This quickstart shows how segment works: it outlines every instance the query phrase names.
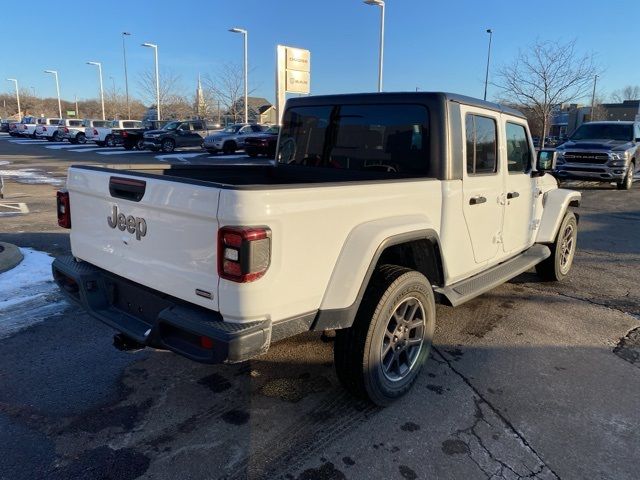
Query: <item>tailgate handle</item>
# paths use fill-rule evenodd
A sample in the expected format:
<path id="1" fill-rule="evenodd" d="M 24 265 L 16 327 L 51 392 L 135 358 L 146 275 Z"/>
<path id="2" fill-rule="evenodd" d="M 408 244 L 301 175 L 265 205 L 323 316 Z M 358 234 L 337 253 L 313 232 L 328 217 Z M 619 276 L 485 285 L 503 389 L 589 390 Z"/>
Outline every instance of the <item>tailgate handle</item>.
<path id="1" fill-rule="evenodd" d="M 109 184 L 109 191 L 112 197 L 124 199 L 136 202 L 138 202 L 143 198 L 146 188 L 146 182 L 144 181 L 127 178 L 117 177 L 110 177 Z"/>

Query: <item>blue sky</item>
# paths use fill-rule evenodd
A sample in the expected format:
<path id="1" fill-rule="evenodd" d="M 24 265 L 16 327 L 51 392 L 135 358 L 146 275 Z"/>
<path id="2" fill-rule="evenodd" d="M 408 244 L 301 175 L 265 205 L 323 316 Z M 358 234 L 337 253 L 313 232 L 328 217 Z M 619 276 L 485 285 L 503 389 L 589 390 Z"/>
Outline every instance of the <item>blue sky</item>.
<path id="1" fill-rule="evenodd" d="M 242 62 L 242 36 L 226 31 L 233 26 L 245 27 L 249 32 L 250 87 L 256 95 L 274 100 L 275 45 L 279 43 L 311 49 L 312 55 L 312 94 L 370 91 L 376 90 L 379 19 L 379 9 L 363 4 L 361 0 L 210 0 L 190 1 L 168 0 L 112 0 L 108 2 L 57 3 L 55 8 L 17 8 L 18 2 L 3 0 L 0 4 L 3 47 L 0 51 L 0 91 L 9 92 L 13 86 L 3 78 L 18 78 L 23 88 L 34 87 L 38 96 L 56 96 L 53 77 L 43 73 L 44 68 L 59 70 L 62 97 L 67 99 L 96 97 L 98 89 L 96 68 L 84 64 L 90 60 L 103 62 L 105 88 L 111 87 L 113 76 L 117 88 L 125 91 L 120 32 L 129 31 L 134 34 L 127 39 L 130 89 L 137 95 L 139 72 L 153 68 L 152 50 L 139 46 L 146 41 L 158 44 L 161 69 L 167 68 L 180 75 L 185 92 L 192 95 L 198 73 L 213 74 L 224 62 Z M 542 0 L 535 2 L 488 0 L 481 1 L 387 0 L 384 90 L 388 91 L 419 90 L 442 90 L 482 97 L 487 43 L 486 28 L 493 28 L 492 68 L 507 62 L 537 39 L 563 42 L 576 38 L 579 51 L 595 53 L 603 72 L 598 90 L 605 94 L 629 84 L 640 85 L 640 33 L 631 19 L 640 19 L 640 0 Z M 19 50 L 8 45 L 20 45 Z M 490 87 L 489 98 L 495 90 Z"/>

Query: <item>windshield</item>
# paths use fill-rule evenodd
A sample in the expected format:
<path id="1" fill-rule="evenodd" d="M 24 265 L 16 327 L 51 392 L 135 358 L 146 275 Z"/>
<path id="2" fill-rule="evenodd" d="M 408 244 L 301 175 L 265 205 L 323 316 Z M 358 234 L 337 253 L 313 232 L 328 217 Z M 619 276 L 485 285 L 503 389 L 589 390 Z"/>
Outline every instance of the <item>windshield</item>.
<path id="1" fill-rule="evenodd" d="M 602 139 L 621 141 L 631 141 L 633 138 L 633 124 L 619 124 L 595 123 L 591 124 L 587 123 L 580 126 L 571 137 L 571 140 Z"/>
<path id="2" fill-rule="evenodd" d="M 162 127 L 162 130 L 176 130 L 182 122 L 171 122 Z"/>
<path id="3" fill-rule="evenodd" d="M 334 105 L 290 108 L 286 111 L 280 135 L 278 162 L 292 165 L 384 172 L 390 175 L 405 174 L 425 176 L 430 174 L 429 147 L 429 126 L 427 109 L 423 106 L 406 104 L 386 104 L 382 105 Z"/>
<path id="4" fill-rule="evenodd" d="M 244 125 L 229 125 L 222 130 L 222 132 L 227 133 L 235 133 L 239 131 L 242 127 Z"/>

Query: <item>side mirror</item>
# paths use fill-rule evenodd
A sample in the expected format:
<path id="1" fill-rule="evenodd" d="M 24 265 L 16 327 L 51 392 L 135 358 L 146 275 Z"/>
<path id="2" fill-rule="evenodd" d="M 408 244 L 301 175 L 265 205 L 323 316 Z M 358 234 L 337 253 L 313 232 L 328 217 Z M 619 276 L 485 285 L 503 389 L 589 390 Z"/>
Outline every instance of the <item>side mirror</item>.
<path id="1" fill-rule="evenodd" d="M 543 175 L 547 172 L 550 172 L 554 170 L 556 166 L 557 151 L 554 149 L 542 149 L 537 153 L 536 169 L 535 173 L 539 176 Z"/>

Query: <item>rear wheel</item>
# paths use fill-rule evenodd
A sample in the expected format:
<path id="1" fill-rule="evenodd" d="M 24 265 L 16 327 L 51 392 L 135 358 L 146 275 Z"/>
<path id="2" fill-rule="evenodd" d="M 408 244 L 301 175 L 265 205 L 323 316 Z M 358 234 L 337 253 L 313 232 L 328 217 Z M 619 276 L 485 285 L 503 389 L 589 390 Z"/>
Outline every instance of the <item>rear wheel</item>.
<path id="1" fill-rule="evenodd" d="M 223 148 L 223 153 L 226 154 L 231 154 L 235 153 L 236 149 L 236 143 L 232 141 L 228 141 L 224 143 Z"/>
<path id="2" fill-rule="evenodd" d="M 161 150 L 165 153 L 170 153 L 174 151 L 175 149 L 175 142 L 171 139 L 164 139 L 161 144 Z"/>
<path id="3" fill-rule="evenodd" d="M 631 190 L 633 183 L 633 179 L 635 168 L 635 163 L 632 161 L 630 164 L 625 177 L 621 182 L 617 183 L 617 189 L 622 190 Z"/>
<path id="4" fill-rule="evenodd" d="M 114 135 L 108 135 L 105 137 L 105 141 L 104 144 L 108 147 L 115 147 L 115 140 L 113 136 Z"/>
<path id="5" fill-rule="evenodd" d="M 54 132 L 52 137 L 52 141 L 57 142 L 61 140 L 60 135 L 61 134 L 57 131 L 55 132 Z"/>
<path id="6" fill-rule="evenodd" d="M 576 249 L 577 239 L 577 223 L 575 215 L 571 212 L 567 212 L 561 224 L 555 241 L 551 248 L 551 256 L 536 266 L 536 272 L 544 281 L 560 281 L 568 274 L 571 269 Z"/>
<path id="7" fill-rule="evenodd" d="M 84 133 L 81 132 L 77 134 L 76 139 L 76 143 L 83 144 L 87 143 L 86 142 L 86 137 Z"/>
<path id="8" fill-rule="evenodd" d="M 434 296 L 429 282 L 421 273 L 405 268 L 392 265 L 383 265 L 376 270 L 368 287 L 353 324 L 350 328 L 337 331 L 334 349 L 334 358 L 337 375 L 344 387 L 356 396 L 368 399 L 377 405 L 386 406 L 410 390 L 429 354 L 435 325 L 435 307 Z"/>

